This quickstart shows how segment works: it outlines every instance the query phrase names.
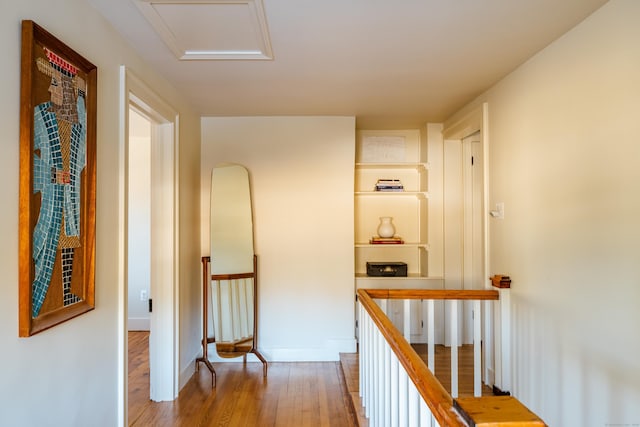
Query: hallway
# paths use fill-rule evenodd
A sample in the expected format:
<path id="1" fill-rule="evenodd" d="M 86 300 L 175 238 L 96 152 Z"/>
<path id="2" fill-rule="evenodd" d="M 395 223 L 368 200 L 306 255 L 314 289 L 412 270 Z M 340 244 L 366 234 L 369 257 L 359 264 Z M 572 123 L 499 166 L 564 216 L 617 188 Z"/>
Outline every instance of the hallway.
<path id="1" fill-rule="evenodd" d="M 211 389 L 211 376 L 207 369 L 199 369 L 181 391 L 179 396 L 174 402 L 152 402 L 148 400 L 148 332 L 129 332 L 129 426 L 145 426 L 320 426 L 353 427 L 356 423 L 339 362 L 321 362 L 269 363 L 268 378 L 262 377 L 262 363 L 214 363 L 217 374 L 217 386 Z"/>

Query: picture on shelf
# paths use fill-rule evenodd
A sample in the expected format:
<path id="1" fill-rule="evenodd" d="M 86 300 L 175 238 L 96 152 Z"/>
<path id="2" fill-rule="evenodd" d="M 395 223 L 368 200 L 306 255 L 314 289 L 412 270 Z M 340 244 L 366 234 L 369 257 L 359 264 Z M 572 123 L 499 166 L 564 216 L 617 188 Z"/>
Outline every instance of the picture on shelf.
<path id="1" fill-rule="evenodd" d="M 382 162 L 392 163 L 395 162 L 406 162 L 406 142 L 404 136 L 380 135 L 378 136 L 367 136 L 363 138 L 362 145 L 362 161 L 375 163 Z"/>

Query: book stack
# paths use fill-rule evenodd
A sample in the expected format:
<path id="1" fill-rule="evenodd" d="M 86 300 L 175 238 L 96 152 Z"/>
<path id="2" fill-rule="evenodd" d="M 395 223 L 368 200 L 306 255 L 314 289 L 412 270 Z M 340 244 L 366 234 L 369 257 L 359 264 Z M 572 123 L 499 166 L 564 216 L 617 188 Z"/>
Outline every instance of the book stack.
<path id="1" fill-rule="evenodd" d="M 377 236 L 373 236 L 370 240 L 370 244 L 402 244 L 405 242 L 404 241 L 401 237 L 397 236 L 389 237 L 390 238 L 385 238 Z"/>
<path id="2" fill-rule="evenodd" d="M 379 179 L 376 184 L 375 191 L 391 192 L 398 191 L 404 191 L 403 185 L 399 179 Z"/>

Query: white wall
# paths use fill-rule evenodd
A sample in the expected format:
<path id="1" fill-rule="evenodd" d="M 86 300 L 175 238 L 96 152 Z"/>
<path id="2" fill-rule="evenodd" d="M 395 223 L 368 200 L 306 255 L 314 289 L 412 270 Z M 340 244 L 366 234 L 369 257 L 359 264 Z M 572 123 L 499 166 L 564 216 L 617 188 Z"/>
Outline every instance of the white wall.
<path id="1" fill-rule="evenodd" d="M 123 171 L 118 170 L 119 142 L 119 66 L 124 63 L 180 112 L 180 238 L 181 368 L 191 361 L 186 358 L 197 352 L 199 331 L 199 192 L 199 152 L 200 136 L 199 119 L 183 101 L 179 94 L 140 60 L 116 34 L 101 16 L 83 0 L 32 0 L 17 2 L 3 1 L 0 17 L 0 43 L 3 56 L 0 78 L 5 85 L 0 102 L 0 132 L 3 150 L 0 159 L 0 197 L 3 207 L 0 211 L 0 235 L 4 237 L 0 250 L 1 289 L 0 308 L 0 338 L 2 350 L 0 369 L 0 425 L 31 426 L 117 426 L 119 392 L 117 368 L 119 358 L 117 320 L 126 314 L 118 301 L 118 178 Z M 32 19 L 59 38 L 98 67 L 96 304 L 95 310 L 29 338 L 18 338 L 18 186 L 20 79 L 20 19 Z"/>
<path id="2" fill-rule="evenodd" d="M 129 116 L 129 163 L 133 166 L 129 168 L 128 223 L 128 330 L 150 330 L 150 315 L 148 309 L 148 302 L 150 287 L 151 265 L 151 223 L 151 124 L 149 120 L 130 109 Z M 146 300 L 141 297 L 142 291 L 146 292 Z"/>
<path id="3" fill-rule="evenodd" d="M 354 182 L 355 119 L 351 117 L 246 117 L 224 118 L 204 117 L 202 121 L 201 200 L 201 253 L 209 256 L 209 198 L 211 171 L 216 164 L 226 162 L 241 164 L 248 168 L 253 197 L 255 248 L 259 264 L 259 348 L 268 360 L 338 360 L 340 351 L 355 351 L 354 332 L 353 192 Z"/>
<path id="4" fill-rule="evenodd" d="M 477 101 L 489 101 L 490 169 L 490 206 L 505 202 L 505 220 L 490 219 L 490 274 L 509 274 L 512 279 L 512 353 L 514 360 L 513 393 L 551 426 L 639 425 L 640 421 L 640 262 L 640 108 L 640 3 L 635 0 L 613 0 L 512 73 Z"/>

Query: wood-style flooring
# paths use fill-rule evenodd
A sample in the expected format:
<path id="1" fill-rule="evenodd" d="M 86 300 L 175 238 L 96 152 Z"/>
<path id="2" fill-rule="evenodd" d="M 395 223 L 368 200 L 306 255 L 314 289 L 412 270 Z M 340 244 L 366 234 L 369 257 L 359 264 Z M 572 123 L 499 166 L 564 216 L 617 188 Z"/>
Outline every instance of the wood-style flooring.
<path id="1" fill-rule="evenodd" d="M 459 397 L 473 397 L 474 390 L 473 345 L 463 345 L 458 348 L 458 391 Z M 435 345 L 435 375 L 438 380 L 449 393 L 451 393 L 451 348 L 440 345 Z M 427 348 L 426 344 L 412 344 L 412 346 L 421 358 L 427 363 Z M 482 396 L 491 396 L 493 393 L 491 388 L 483 384 L 482 391 Z"/>
<path id="2" fill-rule="evenodd" d="M 149 341 L 149 332 L 141 331 L 130 331 L 128 334 L 128 415 L 129 425 L 132 425 L 135 420 L 137 420 L 151 402 L 149 399 L 150 395 L 149 370 L 149 355 L 148 351 Z"/>
<path id="3" fill-rule="evenodd" d="M 353 405 L 357 418 L 359 427 L 367 427 L 368 423 L 362 403 L 359 394 L 359 361 L 357 353 L 341 353 L 340 359 L 346 383 L 347 389 Z M 464 345 L 459 348 L 458 355 L 459 365 L 459 397 L 469 397 L 473 396 L 473 346 L 468 345 Z M 450 348 L 440 345 L 435 345 L 435 371 L 436 377 L 447 391 L 451 392 L 450 355 Z M 427 352 L 426 345 L 422 344 L 412 344 L 413 347 L 423 360 L 427 363 Z M 484 384 L 482 390 L 482 396 L 488 396 L 493 395 L 492 389 Z"/>
<path id="4" fill-rule="evenodd" d="M 149 400 L 148 332 L 129 332 L 129 425 L 137 427 L 144 426 L 284 426 L 359 426 L 364 427 L 368 425 L 359 397 L 358 382 L 358 354 L 341 354 L 341 362 L 269 363 L 267 379 L 262 376 L 262 363 L 216 363 L 217 385 L 212 389 L 210 372 L 204 366 L 193 376 L 181 391 L 179 397 L 174 402 L 153 402 Z M 459 393 L 460 397 L 473 395 L 473 346 L 461 346 L 459 350 Z M 435 362 L 436 376 L 446 389 L 450 392 L 450 349 L 443 346 L 436 346 Z M 426 345 L 414 344 L 414 348 L 426 362 Z M 483 386 L 483 395 L 492 395 L 490 387 Z"/>
<path id="5" fill-rule="evenodd" d="M 209 371 L 203 367 L 193 376 L 181 391 L 177 399 L 172 402 L 153 402 L 149 400 L 148 333 L 140 332 L 129 332 L 129 426 L 243 426 L 323 426 L 350 427 L 358 425 L 356 419 L 339 362 L 270 363 L 267 378 L 262 377 L 262 363 L 214 363 L 218 381 L 215 388 L 211 388 L 211 377 Z"/>

